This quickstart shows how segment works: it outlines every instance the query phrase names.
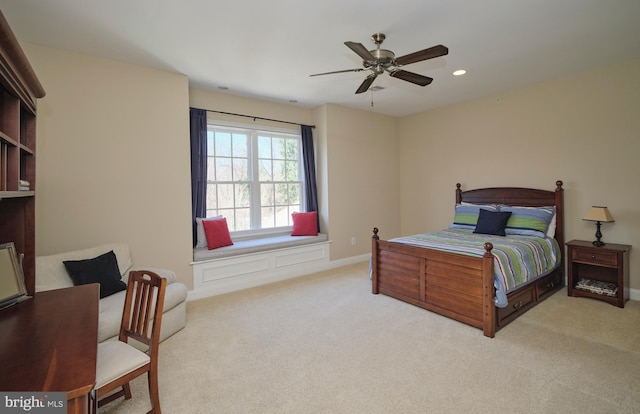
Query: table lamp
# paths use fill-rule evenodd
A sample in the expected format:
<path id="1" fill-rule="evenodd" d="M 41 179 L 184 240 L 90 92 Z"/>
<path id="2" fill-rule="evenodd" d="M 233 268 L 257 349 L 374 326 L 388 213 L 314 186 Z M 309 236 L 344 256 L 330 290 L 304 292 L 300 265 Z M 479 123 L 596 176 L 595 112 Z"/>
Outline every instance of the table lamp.
<path id="1" fill-rule="evenodd" d="M 613 222 L 615 221 L 611 214 L 608 210 L 606 206 L 592 206 L 588 211 L 583 218 L 583 220 L 590 221 L 595 221 L 597 228 L 595 235 L 596 239 L 592 244 L 597 247 L 601 247 L 605 245 L 601 240 L 602 235 L 600 230 L 602 222 Z"/>

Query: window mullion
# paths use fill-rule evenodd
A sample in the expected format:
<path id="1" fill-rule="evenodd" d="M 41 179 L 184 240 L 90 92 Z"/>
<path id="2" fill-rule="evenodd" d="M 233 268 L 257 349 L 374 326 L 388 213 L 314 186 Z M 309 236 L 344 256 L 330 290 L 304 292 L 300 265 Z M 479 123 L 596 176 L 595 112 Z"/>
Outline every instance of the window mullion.
<path id="1" fill-rule="evenodd" d="M 251 162 L 250 180 L 251 184 L 251 228 L 256 229 L 261 228 L 261 199 L 260 194 L 259 171 L 258 148 L 258 135 L 257 131 L 250 131 L 251 143 L 249 149 L 250 153 L 249 158 Z"/>

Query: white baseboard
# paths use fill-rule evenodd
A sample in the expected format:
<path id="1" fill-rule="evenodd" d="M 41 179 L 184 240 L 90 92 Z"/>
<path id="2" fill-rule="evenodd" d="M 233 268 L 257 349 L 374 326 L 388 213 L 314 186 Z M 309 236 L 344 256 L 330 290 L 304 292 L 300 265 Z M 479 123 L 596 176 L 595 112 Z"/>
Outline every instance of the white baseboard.
<path id="1" fill-rule="evenodd" d="M 371 254 L 367 254 L 333 261 L 329 260 L 329 243 L 317 243 L 315 244 L 244 255 L 202 262 L 193 263 L 194 289 L 188 292 L 187 300 L 190 301 L 232 292 L 302 276 L 369 260 Z"/>

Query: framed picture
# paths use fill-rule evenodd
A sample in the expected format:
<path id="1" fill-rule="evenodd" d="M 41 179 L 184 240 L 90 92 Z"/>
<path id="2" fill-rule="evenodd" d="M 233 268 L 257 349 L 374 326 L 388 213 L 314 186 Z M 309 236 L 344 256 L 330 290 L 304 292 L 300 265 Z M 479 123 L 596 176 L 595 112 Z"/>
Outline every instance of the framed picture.
<path id="1" fill-rule="evenodd" d="M 13 242 L 0 244 L 0 309 L 1 309 L 16 303 L 26 297 L 26 288 L 21 263 L 19 259 Z"/>

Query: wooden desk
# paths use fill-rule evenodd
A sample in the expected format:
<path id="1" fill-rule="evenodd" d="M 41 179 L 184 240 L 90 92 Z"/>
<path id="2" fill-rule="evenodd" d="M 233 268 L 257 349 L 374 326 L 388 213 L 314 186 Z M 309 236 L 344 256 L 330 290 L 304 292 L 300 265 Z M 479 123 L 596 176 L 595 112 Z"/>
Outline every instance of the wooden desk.
<path id="1" fill-rule="evenodd" d="M 0 382 L 0 391 L 67 391 L 68 413 L 86 413 L 91 411 L 91 393 L 95 383 L 97 347 L 99 288 L 99 284 L 91 284 L 56 290 L 36 293 L 34 297 L 4 310 L 0 311 L 0 362 L 3 372 Z"/>

